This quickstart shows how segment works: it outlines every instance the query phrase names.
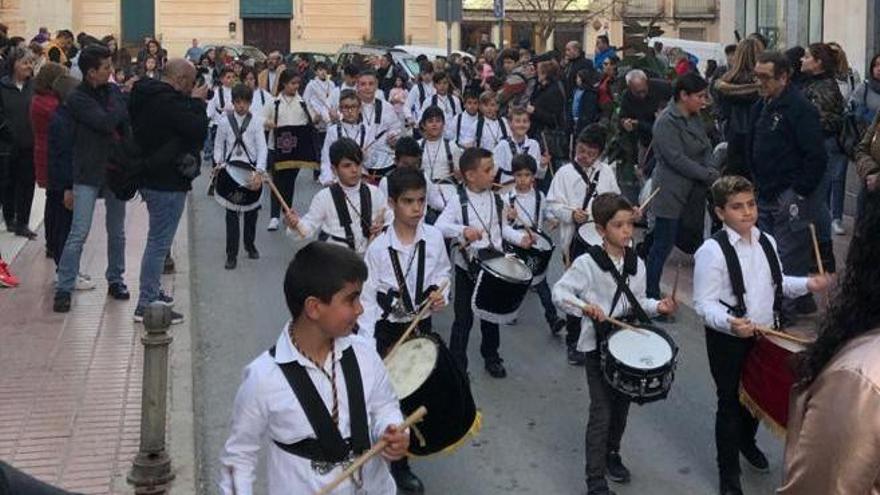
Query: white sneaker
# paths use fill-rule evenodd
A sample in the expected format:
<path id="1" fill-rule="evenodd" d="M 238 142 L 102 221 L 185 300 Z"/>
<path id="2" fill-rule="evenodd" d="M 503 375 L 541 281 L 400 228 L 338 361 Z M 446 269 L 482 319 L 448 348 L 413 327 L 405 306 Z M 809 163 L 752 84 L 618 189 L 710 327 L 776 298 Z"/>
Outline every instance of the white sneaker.
<path id="1" fill-rule="evenodd" d="M 279 228 L 279 220 L 280 219 L 272 217 L 274 218 L 271 218 L 267 228 L 268 231 L 277 231 Z"/>
<path id="2" fill-rule="evenodd" d="M 846 230 L 844 226 L 843 225 L 841 220 L 833 220 L 832 225 L 832 230 L 835 235 L 841 236 L 846 235 Z"/>
<path id="3" fill-rule="evenodd" d="M 91 290 L 95 289 L 96 285 L 88 276 L 80 274 L 77 277 L 75 285 L 74 290 L 80 291 L 84 291 Z"/>

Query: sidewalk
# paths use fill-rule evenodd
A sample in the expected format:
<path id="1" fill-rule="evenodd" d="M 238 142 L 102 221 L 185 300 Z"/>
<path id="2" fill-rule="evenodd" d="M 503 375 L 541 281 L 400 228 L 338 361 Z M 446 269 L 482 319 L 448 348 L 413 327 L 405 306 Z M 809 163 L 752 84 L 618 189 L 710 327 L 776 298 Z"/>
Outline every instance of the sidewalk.
<path id="1" fill-rule="evenodd" d="M 107 283 L 103 276 L 106 265 L 106 237 L 103 205 L 99 202 L 80 268 L 97 282 L 96 290 L 75 293 L 71 312 L 66 315 L 52 313 L 54 263 L 45 257 L 43 232 L 36 241 L 27 242 L 16 256 L 4 252 L 22 283 L 19 288 L 0 291 L 0 459 L 42 480 L 65 489 L 86 494 L 132 493 L 124 480 L 139 445 L 143 348 L 140 341 L 141 325 L 133 323 L 132 316 L 136 302 L 140 261 L 146 239 L 147 215 L 143 202 L 130 201 L 126 227 L 126 282 L 133 295 L 131 301 L 115 301 L 107 296 Z M 174 411 L 169 428 L 169 442 L 173 464 L 178 473 L 176 493 L 192 493 L 193 472 L 191 374 L 188 323 L 172 328 L 171 365 L 169 408 Z M 187 227 L 185 214 L 173 248 L 178 274 L 163 276 L 163 287 L 177 298 L 177 306 L 189 317 Z M 35 219 L 43 216 L 35 207 Z M 4 250 L 10 241 L 3 236 Z"/>

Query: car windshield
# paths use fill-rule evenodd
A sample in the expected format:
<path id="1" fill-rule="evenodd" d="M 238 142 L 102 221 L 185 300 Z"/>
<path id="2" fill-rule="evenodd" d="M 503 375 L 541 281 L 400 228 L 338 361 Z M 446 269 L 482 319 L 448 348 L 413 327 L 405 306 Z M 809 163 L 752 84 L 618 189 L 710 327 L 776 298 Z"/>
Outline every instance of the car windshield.
<path id="1" fill-rule="evenodd" d="M 409 57 L 402 57 L 398 59 L 399 63 L 405 66 L 410 73 L 414 75 L 418 75 L 420 71 L 419 65 L 415 58 Z"/>

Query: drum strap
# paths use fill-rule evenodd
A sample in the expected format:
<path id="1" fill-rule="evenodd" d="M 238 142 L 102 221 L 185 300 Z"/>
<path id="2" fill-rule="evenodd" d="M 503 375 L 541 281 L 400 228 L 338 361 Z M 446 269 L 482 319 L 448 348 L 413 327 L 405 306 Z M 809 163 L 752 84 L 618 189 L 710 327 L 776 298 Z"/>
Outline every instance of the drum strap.
<path id="1" fill-rule="evenodd" d="M 458 115 L 457 120 L 456 134 L 455 143 L 461 147 L 460 140 L 460 136 L 462 123 L 464 112 L 463 112 Z M 481 130 L 480 125 L 481 120 L 478 120 L 477 129 L 478 137 Z M 476 142 L 479 143 L 479 141 Z"/>
<path id="2" fill-rule="evenodd" d="M 417 86 L 418 86 L 419 96 L 419 103 L 420 107 L 423 104 L 426 97 L 426 91 L 424 85 L 424 83 L 420 81 Z"/>
<path id="3" fill-rule="evenodd" d="M 425 271 L 425 240 L 423 239 L 417 243 L 415 247 L 418 258 L 417 265 L 416 298 L 415 305 L 410 294 L 409 289 L 406 283 L 406 276 L 402 269 L 397 251 L 391 246 L 388 247 L 389 254 L 393 270 L 396 278 L 401 299 L 406 310 L 411 313 L 415 313 L 417 305 L 420 305 L 424 296 L 423 291 Z M 383 319 L 387 316 L 388 312 L 383 313 Z M 408 265 L 407 274 L 410 268 Z"/>
<path id="4" fill-rule="evenodd" d="M 454 163 L 452 151 L 449 140 L 444 138 L 443 139 L 444 147 L 446 152 L 447 164 L 449 176 L 452 176 L 454 173 Z M 423 157 L 427 143 L 427 139 L 423 139 L 420 144 Z"/>
<path id="5" fill-rule="evenodd" d="M 224 87 L 222 85 L 218 87 L 218 89 L 219 107 L 214 109 L 217 113 L 222 115 L 224 113 L 225 105 L 224 93 L 223 91 Z"/>
<path id="6" fill-rule="evenodd" d="M 576 163 L 572 163 L 574 170 L 579 174 L 586 186 L 586 190 L 582 205 L 582 209 L 586 210 L 590 201 L 596 193 L 597 184 L 602 169 L 597 169 L 591 181 L 581 166 Z"/>
<path id="7" fill-rule="evenodd" d="M 734 248 L 731 244 L 727 233 L 723 228 L 711 237 L 720 245 L 727 266 L 732 289 L 737 301 L 736 306 L 732 307 L 722 301 L 718 301 L 729 308 L 732 315 L 741 318 L 747 314 L 747 309 L 744 298 L 745 290 L 742 268 Z M 781 308 L 783 296 L 782 292 L 783 278 L 778 257 L 768 237 L 762 232 L 758 239 L 769 265 L 775 290 L 773 307 L 774 317 L 774 327 L 778 329 L 781 325 Z"/>
<path id="8" fill-rule="evenodd" d="M 366 130 L 365 125 L 361 122 L 359 125 L 358 133 L 356 137 L 359 143 L 359 147 L 363 149 L 365 140 Z M 336 124 L 337 126 L 337 139 L 344 137 L 348 137 L 344 129 L 342 122 Z"/>
<path id="9" fill-rule="evenodd" d="M 540 227 L 541 197 L 541 192 L 535 189 L 535 200 L 534 215 L 528 212 L 524 205 L 521 204 L 517 198 L 516 194 L 513 190 L 510 194 L 509 199 L 510 207 L 515 209 L 515 204 L 519 204 L 531 223 L 531 228 L 539 231 L 541 226 Z"/>
<path id="10" fill-rule="evenodd" d="M 464 225 L 471 226 L 469 218 L 468 206 L 470 202 L 464 185 L 459 185 L 457 189 L 460 201 L 462 212 L 462 220 Z M 492 192 L 497 212 L 497 215 L 499 223 L 499 229 L 503 229 L 503 202 L 497 194 Z M 491 237 L 490 226 L 483 224 L 483 227 L 488 231 L 485 233 Z"/>
<path id="11" fill-rule="evenodd" d="M 343 439 L 328 410 L 304 367 L 297 362 L 277 363 L 301 405 L 310 424 L 315 432 L 317 438 L 303 440 L 294 444 L 285 444 L 275 441 L 276 445 L 288 452 L 300 456 L 317 454 L 323 458 L 310 460 L 329 462 L 341 462 L 347 459 L 351 450 L 356 456 L 369 449 L 370 445 L 364 389 L 359 366 L 353 348 L 349 347 L 343 353 L 340 363 L 345 380 L 348 398 L 351 435 L 350 445 Z M 274 358 L 276 349 L 274 345 L 268 352 Z"/>
<path id="12" fill-rule="evenodd" d="M 335 183 L 330 186 L 330 191 L 340 224 L 342 225 L 345 231 L 346 244 L 353 250 L 356 249 L 354 236 L 352 226 L 352 219 L 346 203 L 345 193 L 339 183 Z M 369 238 L 370 234 L 369 230 L 372 223 L 370 216 L 372 211 L 372 200 L 369 189 L 365 184 L 361 183 L 359 192 L 360 194 L 360 212 L 361 227 L 364 238 Z"/>
<path id="13" fill-rule="evenodd" d="M 228 152 L 225 161 L 229 162 L 236 147 L 241 147 L 245 154 L 250 164 L 254 166 L 255 162 L 251 157 L 243 140 L 243 136 L 247 129 L 252 119 L 252 114 L 249 112 L 244 118 L 240 127 L 234 115 L 234 112 L 227 112 L 227 118 L 234 135 L 235 140 L 233 146 Z"/>
<path id="14" fill-rule="evenodd" d="M 452 111 L 453 115 L 460 113 L 456 108 L 454 96 L 451 92 L 446 95 L 449 102 L 450 107 Z M 435 93 L 432 97 L 432 106 L 438 106 L 438 102 L 440 95 Z"/>
<path id="15" fill-rule="evenodd" d="M 617 289 L 610 308 L 607 314 L 611 317 L 621 295 L 625 295 L 636 318 L 643 323 L 650 323 L 650 319 L 632 292 L 628 284 L 628 280 L 629 276 L 635 275 L 638 268 L 638 261 L 634 250 L 627 247 L 624 252 L 624 260 L 623 273 L 618 272 L 612 261 L 605 250 L 598 246 L 591 245 L 586 249 L 599 268 L 603 271 L 611 273 L 617 284 Z"/>

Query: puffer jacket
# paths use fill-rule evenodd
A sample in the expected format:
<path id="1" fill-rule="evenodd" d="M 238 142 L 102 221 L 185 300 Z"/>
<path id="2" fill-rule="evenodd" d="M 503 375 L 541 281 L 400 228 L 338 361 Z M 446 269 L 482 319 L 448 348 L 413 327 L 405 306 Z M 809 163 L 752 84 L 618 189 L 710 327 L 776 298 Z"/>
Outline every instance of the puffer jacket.
<path id="1" fill-rule="evenodd" d="M 845 102 L 835 78 L 830 72 L 808 77 L 804 82 L 802 89 L 804 96 L 818 109 L 823 132 L 826 137 L 838 135 L 843 125 L 843 116 L 845 108 Z"/>

